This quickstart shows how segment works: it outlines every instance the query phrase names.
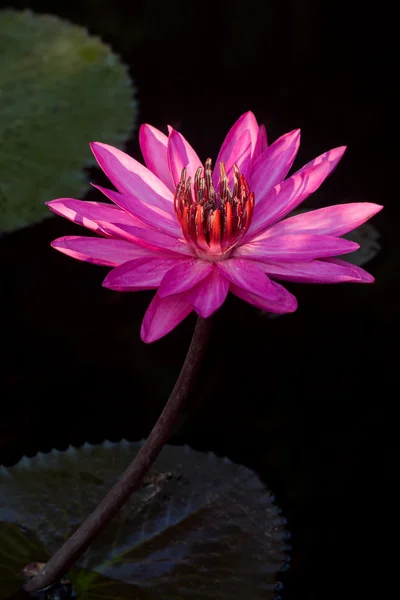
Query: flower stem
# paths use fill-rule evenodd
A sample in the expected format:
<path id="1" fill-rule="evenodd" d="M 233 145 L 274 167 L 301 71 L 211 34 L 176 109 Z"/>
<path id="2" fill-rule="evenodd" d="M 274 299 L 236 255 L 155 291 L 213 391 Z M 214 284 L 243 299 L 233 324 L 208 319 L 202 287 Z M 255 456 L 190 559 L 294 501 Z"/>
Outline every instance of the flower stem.
<path id="1" fill-rule="evenodd" d="M 198 318 L 190 346 L 180 373 L 172 392 L 159 418 L 142 447 L 118 481 L 89 516 L 37 574 L 25 584 L 25 590 L 30 593 L 39 591 L 59 580 L 85 551 L 91 543 L 106 526 L 129 498 L 132 492 L 138 488 L 165 444 L 172 435 L 173 430 L 200 366 L 206 347 L 211 327 L 211 319 Z"/>

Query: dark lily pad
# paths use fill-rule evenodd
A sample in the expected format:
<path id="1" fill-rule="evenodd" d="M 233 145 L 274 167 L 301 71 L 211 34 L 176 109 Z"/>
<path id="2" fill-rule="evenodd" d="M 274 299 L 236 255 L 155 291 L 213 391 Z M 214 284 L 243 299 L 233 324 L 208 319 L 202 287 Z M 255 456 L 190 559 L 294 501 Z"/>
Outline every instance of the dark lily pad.
<path id="1" fill-rule="evenodd" d="M 373 224 L 365 223 L 341 237 L 355 242 L 359 244 L 361 247 L 354 252 L 341 256 L 340 258 L 358 266 L 362 267 L 373 259 L 380 252 L 381 248 L 379 243 L 380 233 Z M 305 213 L 310 211 L 307 209 L 298 209 L 289 214 L 288 218 L 296 215 Z"/>
<path id="2" fill-rule="evenodd" d="M 21 586 L 24 580 L 21 575 L 22 568 L 29 563 L 35 561 L 46 561 L 49 557 L 48 553 L 33 533 L 26 530 L 22 527 L 13 523 L 5 522 L 0 521 L 0 598 L 6 598 L 17 591 Z M 0 509 L 0 519 L 3 513 Z"/>
<path id="3" fill-rule="evenodd" d="M 342 258 L 349 261 L 349 262 L 358 266 L 363 266 L 372 260 L 380 252 L 381 248 L 379 241 L 380 234 L 376 227 L 369 223 L 365 223 L 353 231 L 343 236 L 345 238 L 353 241 L 359 244 L 360 248 L 354 252 L 344 256 Z"/>
<path id="4" fill-rule="evenodd" d="M 80 599 L 94 600 L 107 599 L 201 600 L 223 598 L 246 600 L 274 598 L 276 584 L 276 574 L 285 562 L 285 534 L 282 520 L 269 492 L 252 471 L 209 453 L 199 453 L 187 447 L 166 446 L 144 484 L 91 546 L 69 575 Z M 33 560 L 43 560 L 43 555 L 54 552 L 96 505 L 128 464 L 141 444 L 123 441 L 117 444 L 106 442 L 98 446 L 86 444 L 80 449 L 70 448 L 65 452 L 54 451 L 23 459 L 14 467 L 0 470 L 0 514 L 3 524 L 0 530 L 0 546 L 4 545 L 1 532 L 15 531 L 12 549 L 0 555 L 0 577 L 13 581 L 25 564 Z M 29 535 L 36 541 L 25 548 L 25 536 Z"/>

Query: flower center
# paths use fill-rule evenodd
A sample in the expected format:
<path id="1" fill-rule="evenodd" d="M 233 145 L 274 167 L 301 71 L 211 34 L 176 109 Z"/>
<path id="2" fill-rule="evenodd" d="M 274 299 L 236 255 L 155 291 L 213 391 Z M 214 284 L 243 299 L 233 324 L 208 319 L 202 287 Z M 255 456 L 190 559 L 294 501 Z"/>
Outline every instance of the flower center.
<path id="1" fill-rule="evenodd" d="M 193 246 L 200 257 L 210 261 L 220 260 L 227 257 L 232 249 L 248 229 L 250 224 L 254 208 L 254 194 L 250 192 L 248 184 L 235 164 L 233 168 L 233 185 L 231 190 L 225 168 L 224 163 L 220 162 L 220 180 L 219 193 L 215 190 L 212 180 L 212 159 L 207 159 L 204 168 L 199 167 L 196 172 L 192 186 L 191 178 L 187 176 L 186 167 L 182 171 L 181 178 L 176 188 L 174 199 L 175 212 L 180 223 L 184 237 Z"/>

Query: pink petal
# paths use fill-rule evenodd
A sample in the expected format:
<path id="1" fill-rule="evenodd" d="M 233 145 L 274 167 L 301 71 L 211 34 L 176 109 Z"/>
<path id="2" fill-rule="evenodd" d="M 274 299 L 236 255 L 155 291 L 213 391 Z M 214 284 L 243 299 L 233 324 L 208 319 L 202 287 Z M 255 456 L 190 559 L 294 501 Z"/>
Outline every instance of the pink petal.
<path id="1" fill-rule="evenodd" d="M 110 225 L 109 228 L 115 236 L 125 236 L 125 238 L 133 241 L 147 247 L 159 248 L 166 253 L 172 252 L 187 256 L 193 256 L 194 254 L 192 249 L 187 245 L 185 241 L 174 238 L 159 231 L 154 230 L 148 227 L 122 226 Z"/>
<path id="2" fill-rule="evenodd" d="M 247 177 L 251 167 L 251 150 L 252 150 L 250 133 L 247 129 L 238 140 L 233 152 L 235 161 L 230 157 L 225 164 L 225 169 L 229 182 L 233 182 L 234 165 L 236 165 L 241 173 L 246 177 Z M 213 181 L 215 181 L 216 188 L 219 188 L 220 179 L 219 162 L 216 162 L 214 171 L 213 172 Z"/>
<path id="3" fill-rule="evenodd" d="M 348 265 L 352 270 L 358 274 L 359 278 L 358 283 L 372 283 L 376 280 L 372 275 L 360 267 L 347 262 L 348 261 L 335 258 L 328 258 L 323 262 L 326 262 L 340 266 L 344 267 Z"/>
<path id="4" fill-rule="evenodd" d="M 298 262 L 344 254 L 354 251 L 359 248 L 358 244 L 352 241 L 332 236 L 305 234 L 258 239 L 254 240 L 235 249 L 235 257 L 243 257 L 268 263 L 275 260 L 280 261 L 291 261 Z"/>
<path id="5" fill-rule="evenodd" d="M 178 263 L 181 259 L 160 257 L 150 257 L 146 256 L 132 260 L 114 268 L 107 276 L 103 282 L 103 286 L 118 291 L 138 291 L 148 289 L 157 288 L 160 284 L 165 274 Z"/>
<path id="6" fill-rule="evenodd" d="M 150 251 L 157 252 L 161 250 L 165 252 L 175 252 L 192 255 L 184 241 L 179 241 L 154 230 L 140 220 L 112 205 L 76 200 L 67 198 L 55 200 L 47 204 L 53 211 L 104 236 L 122 239 L 146 248 Z M 149 232 L 146 237 L 145 230 Z"/>
<path id="7" fill-rule="evenodd" d="M 264 125 L 260 125 L 256 145 L 253 154 L 252 158 L 253 164 L 260 155 L 267 149 L 268 145 L 266 129 Z"/>
<path id="8" fill-rule="evenodd" d="M 233 170 L 233 165 L 236 164 L 246 179 L 249 173 L 252 156 L 256 146 L 259 133 L 259 128 L 255 117 L 253 113 L 249 111 L 241 116 L 232 127 L 225 138 L 215 162 L 215 169 L 213 175 L 213 183 L 217 189 L 219 185 L 219 163 L 224 162 L 228 178 Z"/>
<path id="9" fill-rule="evenodd" d="M 330 165 L 329 174 L 335 168 L 346 150 L 346 146 L 341 146 L 328 151 L 320 155 L 314 159 L 310 161 L 300 169 L 294 173 L 294 175 L 308 170 L 315 166 L 320 164 L 325 161 L 333 164 Z"/>
<path id="10" fill-rule="evenodd" d="M 259 296 L 234 285 L 230 285 L 230 291 L 240 298 L 262 310 L 272 313 L 279 314 L 294 312 L 297 308 L 297 299 L 283 287 L 275 282 L 271 282 L 274 292 L 274 296 L 270 297 L 267 295 L 263 296 Z"/>
<path id="11" fill-rule="evenodd" d="M 257 204 L 257 195 L 256 197 L 254 213 L 249 229 L 243 241 L 253 238 L 259 234 L 274 223 L 281 219 L 294 209 L 319 187 L 336 166 L 345 151 L 345 147 L 341 147 L 325 153 L 314 160 L 312 166 L 307 165 L 288 179 L 277 185 L 263 198 Z"/>
<path id="12" fill-rule="evenodd" d="M 191 255 L 191 251 L 187 247 L 183 241 L 179 242 L 152 229 L 146 224 L 116 207 L 102 203 L 87 202 L 67 198 L 53 201 L 47 204 L 54 212 L 105 236 L 125 240 L 154 252 L 177 252 Z M 149 230 L 147 238 L 143 230 Z M 101 219 L 110 219 L 105 222 Z"/>
<path id="13" fill-rule="evenodd" d="M 106 266 L 116 266 L 139 257 L 149 255 L 147 250 L 130 242 L 122 240 L 116 240 L 92 237 L 76 236 L 66 236 L 54 240 L 51 244 L 52 247 L 67 255 L 79 260 Z"/>
<path id="14" fill-rule="evenodd" d="M 313 260 L 309 262 L 289 262 L 257 263 L 262 270 L 270 277 L 289 281 L 318 284 L 319 283 L 324 284 L 346 282 L 351 282 L 368 283 L 372 282 L 371 276 L 363 270 L 343 260 L 340 260 L 334 263 L 328 260 Z"/>
<path id="15" fill-rule="evenodd" d="M 149 170 L 157 176 L 167 187 L 173 194 L 175 189 L 168 166 L 167 153 L 168 137 L 156 128 L 144 123 L 140 128 L 139 135 L 139 141 L 142 153 L 146 164 Z"/>
<path id="16" fill-rule="evenodd" d="M 173 200 L 173 195 L 161 180 L 143 165 L 125 153 L 109 145 L 97 142 L 92 142 L 91 148 L 96 159 L 99 165 L 104 172 L 117 189 L 123 194 L 128 195 L 132 194 L 139 198 L 144 202 L 152 205 L 157 206 L 167 212 L 174 213 Z"/>
<path id="17" fill-rule="evenodd" d="M 281 137 L 265 150 L 253 164 L 249 183 L 251 191 L 254 193 L 256 205 L 261 203 L 270 190 L 277 184 L 283 181 L 290 169 L 296 156 L 300 142 L 300 130 L 297 129 Z"/>
<path id="18" fill-rule="evenodd" d="M 253 292 L 259 295 L 270 297 L 274 296 L 274 291 L 271 282 L 259 267 L 251 261 L 237 258 L 221 261 L 216 264 L 223 276 L 236 286 L 243 288 L 245 290 Z"/>
<path id="19" fill-rule="evenodd" d="M 265 237 L 271 237 L 276 235 L 280 235 L 310 233 L 340 236 L 356 228 L 368 220 L 383 208 L 383 206 L 371 203 L 366 202 L 362 203 L 353 203 L 336 205 L 300 214 L 289 218 L 274 225 L 265 232 Z"/>
<path id="20" fill-rule="evenodd" d="M 218 268 L 214 264 L 211 273 L 204 279 L 189 291 L 186 296 L 189 301 L 198 315 L 203 318 L 207 318 L 220 308 L 227 296 L 229 289 L 229 283 L 227 279 L 222 276 Z"/>
<path id="21" fill-rule="evenodd" d="M 175 215 L 166 212 L 157 206 L 146 204 L 133 194 L 126 196 L 112 190 L 107 189 L 97 185 L 93 186 L 99 190 L 115 204 L 138 220 L 155 229 L 176 238 L 182 237 L 182 230 Z"/>
<path id="22" fill-rule="evenodd" d="M 192 307 L 186 299 L 184 294 L 178 294 L 161 299 L 157 293 L 148 308 L 143 320 L 141 330 L 141 338 L 145 343 L 149 343 L 153 342 L 167 334 L 192 312 Z"/>
<path id="23" fill-rule="evenodd" d="M 158 293 L 161 298 L 174 294 L 176 294 L 187 291 L 204 279 L 212 270 L 213 266 L 211 262 L 203 261 L 198 259 L 196 260 L 184 260 L 177 264 L 169 271 L 165 275 L 160 285 Z"/>
<path id="24" fill-rule="evenodd" d="M 193 149 L 183 136 L 178 132 L 171 128 L 168 141 L 167 156 L 169 168 L 175 188 L 180 181 L 183 168 L 187 168 L 187 177 L 192 177 L 192 182 L 196 171 L 202 164 L 199 158 Z"/>
<path id="25" fill-rule="evenodd" d="M 125 225 L 145 226 L 137 219 L 126 213 L 115 206 L 104 203 L 93 202 L 77 200 L 72 198 L 60 198 L 45 204 L 56 214 L 103 235 L 113 235 L 108 228 L 108 223 L 115 223 Z"/>

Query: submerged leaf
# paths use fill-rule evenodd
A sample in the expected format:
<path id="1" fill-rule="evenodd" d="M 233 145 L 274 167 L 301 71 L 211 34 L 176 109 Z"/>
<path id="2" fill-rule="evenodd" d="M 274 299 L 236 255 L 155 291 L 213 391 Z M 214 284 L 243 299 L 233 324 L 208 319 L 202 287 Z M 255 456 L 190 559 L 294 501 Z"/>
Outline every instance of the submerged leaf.
<path id="1" fill-rule="evenodd" d="M 127 68 L 101 39 L 90 35 L 85 29 L 51 15 L 36 15 L 29 11 L 0 10 L 0 232 L 8 232 L 37 222 L 52 214 L 44 203 L 61 195 L 82 197 L 89 185 L 83 169 L 95 163 L 88 144 L 91 139 L 119 145 L 129 136 L 135 116 L 132 87 Z"/>
<path id="2" fill-rule="evenodd" d="M 358 266 L 363 266 L 372 260 L 380 252 L 381 247 L 378 241 L 380 237 L 380 233 L 375 226 L 368 223 L 364 223 L 341 237 L 355 242 L 359 244 L 360 248 L 353 252 L 343 255 L 340 258 Z M 297 209 L 290 214 L 288 218 L 297 215 L 309 212 L 307 209 Z"/>
<path id="3" fill-rule="evenodd" d="M 242 600 L 273 598 L 277 573 L 285 559 L 285 534 L 282 520 L 270 494 L 252 471 L 209 453 L 199 453 L 187 447 L 166 446 L 143 485 L 90 547 L 70 575 L 80 599 L 130 598 L 163 600 L 227 598 Z M 123 442 L 116 444 L 106 442 L 100 446 L 84 445 L 81 449 L 70 448 L 65 452 L 54 451 L 29 459 L 25 458 L 9 470 L 0 470 L 0 513 L 3 520 L 18 524 L 34 533 L 48 552 L 53 553 L 104 496 L 139 449 L 140 443 Z"/>
<path id="4" fill-rule="evenodd" d="M 349 262 L 358 266 L 362 266 L 369 262 L 380 252 L 381 248 L 379 241 L 380 235 L 379 231 L 374 226 L 369 223 L 365 223 L 342 237 L 360 244 L 360 248 L 354 252 L 344 256 L 343 259 L 349 261 Z"/>

